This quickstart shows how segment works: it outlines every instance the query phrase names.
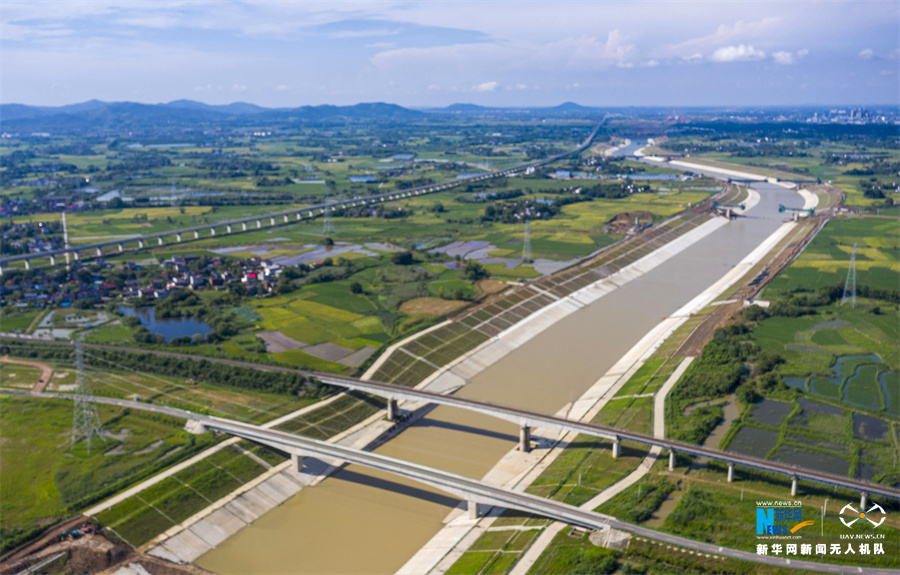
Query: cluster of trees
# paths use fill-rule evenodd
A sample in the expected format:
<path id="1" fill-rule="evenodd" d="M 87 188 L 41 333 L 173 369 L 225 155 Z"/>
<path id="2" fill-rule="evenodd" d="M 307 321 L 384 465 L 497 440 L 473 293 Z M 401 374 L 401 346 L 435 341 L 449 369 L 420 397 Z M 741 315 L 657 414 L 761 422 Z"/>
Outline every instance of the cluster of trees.
<path id="1" fill-rule="evenodd" d="M 693 364 L 671 394 L 674 405 L 678 411 L 675 417 L 678 424 L 674 438 L 695 443 L 701 443 L 721 420 L 723 415 L 721 405 L 704 406 L 694 409 L 689 419 L 680 414 L 682 406 L 705 399 L 722 397 L 736 390 L 741 401 L 752 402 L 757 400 L 758 389 L 769 390 L 784 384 L 774 372 L 775 368 L 785 361 L 780 355 L 760 348 L 748 340 L 749 328 L 746 323 L 738 323 L 716 331 L 711 341 L 704 346 L 702 354 Z"/>
<path id="2" fill-rule="evenodd" d="M 830 286 L 823 286 L 812 292 L 801 289 L 797 289 L 783 300 L 773 303 L 767 311 L 753 305 L 745 311 L 745 318 L 751 321 L 759 321 L 769 316 L 793 318 L 816 313 L 816 307 L 829 305 L 842 298 L 844 287 L 840 283 Z M 856 292 L 859 297 L 888 301 L 895 304 L 900 303 L 900 290 L 894 289 L 872 287 L 865 284 L 857 285 Z"/>
<path id="3" fill-rule="evenodd" d="M 481 217 L 482 222 L 517 223 L 529 220 L 548 219 L 559 213 L 558 202 L 548 203 L 530 199 L 516 201 L 509 201 L 499 204 L 491 204 L 486 207 Z"/>
<path id="4" fill-rule="evenodd" d="M 196 359 L 147 353 L 134 353 L 117 349 L 107 349 L 92 347 L 85 354 L 85 363 L 107 370 L 111 366 L 147 372 L 228 387 L 288 395 L 319 397 L 330 392 L 332 388 L 314 379 L 292 371 L 236 366 L 204 359 Z M 71 346 L 45 345 L 6 339 L 0 341 L 0 349 L 22 357 L 61 361 L 71 361 L 73 350 Z"/>
<path id="5" fill-rule="evenodd" d="M 515 190 L 503 190 L 478 192 L 473 194 L 461 194 L 456 197 L 456 200 L 461 203 L 484 203 L 489 201 L 511 199 L 520 197 L 524 194 L 522 190 L 517 189 Z"/>

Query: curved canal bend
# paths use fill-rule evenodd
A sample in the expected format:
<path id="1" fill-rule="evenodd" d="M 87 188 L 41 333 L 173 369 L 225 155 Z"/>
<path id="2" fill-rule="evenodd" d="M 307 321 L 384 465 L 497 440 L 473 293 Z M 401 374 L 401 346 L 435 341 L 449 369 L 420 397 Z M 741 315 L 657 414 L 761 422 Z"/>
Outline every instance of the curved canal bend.
<path id="1" fill-rule="evenodd" d="M 588 389 L 651 329 L 719 279 L 777 229 L 785 219 L 778 211 L 778 204 L 794 205 L 801 199 L 795 192 L 773 184 L 752 184 L 762 199 L 744 218 L 736 219 L 647 273 L 550 327 L 472 379 L 458 394 L 553 414 Z M 456 499 L 418 484 L 350 465 L 312 488 L 305 489 L 197 560 L 198 565 L 224 575 L 247 573 L 394 573 L 443 527 L 442 519 L 458 504 Z M 476 478 L 482 478 L 519 439 L 516 426 L 482 415 L 440 406 L 404 432 L 375 451 Z M 635 144 L 619 153 L 631 153 Z"/>

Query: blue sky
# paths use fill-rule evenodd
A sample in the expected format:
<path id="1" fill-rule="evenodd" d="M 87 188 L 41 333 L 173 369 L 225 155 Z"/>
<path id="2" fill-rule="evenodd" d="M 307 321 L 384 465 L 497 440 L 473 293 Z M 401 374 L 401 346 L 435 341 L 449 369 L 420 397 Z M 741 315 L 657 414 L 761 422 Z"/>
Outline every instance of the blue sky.
<path id="1" fill-rule="evenodd" d="M 0 102 L 56 106 L 93 99 L 154 103 L 186 98 L 217 104 L 244 101 L 275 107 L 384 101 L 409 106 L 442 106 L 457 102 L 502 106 L 554 105 L 567 101 L 596 106 L 655 105 L 661 106 L 843 104 L 899 104 L 900 6 L 896 1 L 602 1 L 557 2 L 504 0 L 409 1 L 167 0 L 146 1 L 126 0 L 0 1 Z"/>

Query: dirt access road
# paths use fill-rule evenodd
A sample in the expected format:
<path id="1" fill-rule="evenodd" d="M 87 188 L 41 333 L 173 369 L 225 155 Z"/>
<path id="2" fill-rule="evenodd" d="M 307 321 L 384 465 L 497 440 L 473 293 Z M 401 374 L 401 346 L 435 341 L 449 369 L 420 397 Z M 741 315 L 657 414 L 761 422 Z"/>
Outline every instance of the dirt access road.
<path id="1" fill-rule="evenodd" d="M 40 368 L 42 373 L 38 383 L 32 388 L 32 392 L 38 393 L 43 392 L 44 389 L 49 382 L 53 372 L 53 368 L 48 364 L 23 360 L 17 359 L 12 359 L 7 356 L 0 358 L 0 363 L 6 363 L 30 366 Z"/>

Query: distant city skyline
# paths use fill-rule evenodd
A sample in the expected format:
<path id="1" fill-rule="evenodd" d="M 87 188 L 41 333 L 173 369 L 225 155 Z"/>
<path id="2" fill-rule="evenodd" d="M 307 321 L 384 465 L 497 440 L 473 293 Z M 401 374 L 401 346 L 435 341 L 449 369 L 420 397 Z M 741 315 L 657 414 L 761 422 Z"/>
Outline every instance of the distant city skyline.
<path id="1" fill-rule="evenodd" d="M 410 107 L 439 107 L 460 102 L 502 107 L 554 106 L 569 100 L 587 106 L 693 106 L 896 105 L 900 102 L 898 8 L 896 1 L 821 1 L 749 3 L 652 1 L 615 2 L 424 1 L 328 2 L 246 1 L 145 3 L 117 0 L 54 2 L 5 0 L 0 11 L 0 102 L 55 106 L 93 100 L 157 103 L 188 99 L 219 105 L 242 100 L 270 108 L 383 101 Z"/>

